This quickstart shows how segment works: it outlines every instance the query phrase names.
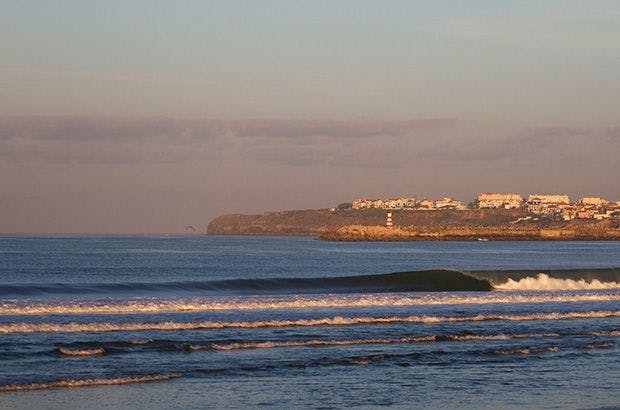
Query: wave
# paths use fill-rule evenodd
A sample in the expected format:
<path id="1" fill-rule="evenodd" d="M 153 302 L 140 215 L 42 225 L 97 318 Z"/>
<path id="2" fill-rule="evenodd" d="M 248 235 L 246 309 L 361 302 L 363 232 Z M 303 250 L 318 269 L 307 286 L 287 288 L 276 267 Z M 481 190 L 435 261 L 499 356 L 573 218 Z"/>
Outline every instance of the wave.
<path id="1" fill-rule="evenodd" d="M 612 341 L 602 341 L 604 342 L 599 342 L 583 345 L 582 344 L 581 348 L 588 349 L 606 349 L 611 348 L 616 344 Z"/>
<path id="2" fill-rule="evenodd" d="M 339 316 L 314 319 L 299 319 L 260 321 L 236 321 L 220 322 L 208 321 L 186 322 L 176 322 L 172 321 L 148 323 L 141 322 L 119 323 L 65 323 L 61 324 L 51 323 L 10 323 L 0 324 L 0 334 L 26 333 L 89 332 L 144 331 L 168 331 L 222 329 L 232 328 L 245 329 L 291 327 L 351 326 L 356 325 L 373 325 L 407 323 L 438 323 L 492 321 L 525 321 L 548 320 L 589 319 L 616 317 L 620 317 L 620 311 L 588 311 L 586 312 L 562 312 L 536 313 L 517 315 L 495 315 L 457 316 L 452 317 L 440 316 L 373 317 L 345 317 Z"/>
<path id="3" fill-rule="evenodd" d="M 443 342 L 507 341 L 512 340 L 550 338 L 560 338 L 574 336 L 605 336 L 611 338 L 620 336 L 617 331 L 605 332 L 573 333 L 554 333 L 550 332 L 534 333 L 514 333 L 476 334 L 466 331 L 455 334 L 437 334 L 388 338 L 323 339 L 297 340 L 277 340 L 215 341 L 196 341 L 186 342 L 175 340 L 148 340 L 143 343 L 137 343 L 133 340 L 127 340 L 76 342 L 72 344 L 81 348 L 61 348 L 70 355 L 79 355 L 83 351 L 95 355 L 99 352 L 111 352 L 116 354 L 127 352 L 135 353 L 140 350 L 138 345 L 148 345 L 147 350 L 152 351 L 180 351 L 191 352 L 208 350 L 215 351 L 225 351 L 306 347 L 321 347 L 367 345 L 416 344 Z M 612 340 L 608 339 L 601 343 L 614 344 Z"/>
<path id="4" fill-rule="evenodd" d="M 82 349 L 57 348 L 59 354 L 67 356 L 95 356 L 102 355 L 106 354 L 106 350 L 104 348 Z"/>
<path id="5" fill-rule="evenodd" d="M 362 345 L 373 344 L 373 345 L 382 344 L 406 344 L 432 342 L 437 340 L 437 336 L 423 336 L 420 337 L 384 338 L 361 339 L 343 340 L 318 340 L 296 341 L 276 341 L 254 342 L 244 342 L 223 344 L 191 345 L 189 350 L 219 350 L 223 351 L 238 350 L 261 349 L 288 347 L 314 347 L 337 346 Z"/>
<path id="6" fill-rule="evenodd" d="M 360 292 L 375 293 L 417 291 L 488 291 L 492 289 L 489 283 L 457 271 L 447 270 L 424 270 L 419 271 L 371 275 L 304 278 L 233 279 L 229 280 L 150 283 L 106 283 L 82 285 L 70 284 L 54 284 L 36 285 L 32 284 L 0 285 L 0 295 L 16 295 L 25 296 L 67 294 L 121 294 L 125 293 L 134 294 L 153 292 L 189 292 L 239 294 L 304 293 L 347 293 Z"/>
<path id="7" fill-rule="evenodd" d="M 95 386 L 103 386 L 118 385 L 149 382 L 164 381 L 181 377 L 180 374 L 175 373 L 171 374 L 153 375 L 102 379 L 98 378 L 92 379 L 69 379 L 34 383 L 20 384 L 13 384 L 0 386 L 0 392 L 12 392 L 32 390 L 40 390 L 54 388 L 69 388 Z"/>
<path id="8" fill-rule="evenodd" d="M 372 275 L 295 278 L 239 279 L 207 281 L 101 283 L 89 284 L 12 284 L 0 285 L 0 296 L 20 297 L 29 296 L 79 295 L 112 295 L 177 294 L 195 293 L 217 295 L 299 294 L 326 293 L 365 293 L 467 291 L 489 291 L 495 288 L 519 290 L 596 289 L 620 289 L 620 268 L 598 269 L 539 270 L 469 271 L 465 272 L 443 269 L 425 270 Z"/>
<path id="9" fill-rule="evenodd" d="M 517 280 L 510 279 L 506 282 L 495 287 L 496 289 L 513 291 L 518 290 L 591 290 L 614 289 L 620 289 L 620 283 L 614 282 L 605 282 L 595 279 L 589 282 L 584 279 L 575 280 L 573 279 L 564 279 L 554 278 L 544 273 L 540 273 L 535 277 L 528 277 Z"/>
<path id="10" fill-rule="evenodd" d="M 592 336 L 603 337 L 620 337 L 620 330 L 612 330 L 614 331 L 602 332 L 591 332 L 583 333 L 583 334 Z"/>
<path id="11" fill-rule="evenodd" d="M 144 343 L 138 343 L 149 351 L 180 351 L 191 352 L 208 350 L 213 351 L 224 351 L 308 347 L 321 347 L 367 345 L 416 344 L 443 342 L 498 341 L 549 338 L 559 338 L 569 336 L 576 336 L 593 335 L 589 333 L 553 333 L 549 332 L 537 333 L 516 333 L 476 334 L 466 331 L 455 334 L 437 334 L 388 338 L 323 339 L 297 340 L 249 340 L 232 342 L 228 340 L 220 341 L 199 341 L 195 340 L 188 342 L 162 339 L 154 340 L 150 339 Z M 98 351 L 117 354 L 124 353 L 135 353 L 140 351 L 141 347 L 132 340 L 116 340 L 112 341 L 95 341 L 73 342 L 72 346 L 80 346 L 80 348 L 61 348 L 72 355 L 77 351 L 93 352 L 93 356 Z M 612 332 L 603 332 L 604 335 L 613 337 Z M 606 343 L 614 343 L 607 340 Z"/>
<path id="12" fill-rule="evenodd" d="M 498 355 L 526 355 L 542 353 L 549 352 L 558 352 L 560 349 L 556 346 L 549 346 L 551 347 L 533 348 L 520 348 L 516 349 L 494 350 L 491 354 Z"/>
<path id="13" fill-rule="evenodd" d="M 243 342 L 220 344 L 194 345 L 189 345 L 189 350 L 193 351 L 198 350 L 223 350 L 221 351 L 256 349 L 264 349 L 290 347 L 314 347 L 337 346 L 360 345 L 408 344 L 425 343 L 441 341 L 471 341 L 494 340 L 506 340 L 545 337 L 556 337 L 560 334 L 552 333 L 541 333 L 537 334 L 504 334 L 482 335 L 434 335 L 415 337 L 387 338 L 354 339 L 346 340 L 317 340 L 295 341 L 277 341 Z"/>
<path id="14" fill-rule="evenodd" d="M 466 274 L 489 283 L 494 289 L 503 290 L 589 290 L 612 289 L 620 289 L 620 268 L 604 268 L 600 269 L 576 269 L 548 270 L 544 269 L 538 270 L 513 270 L 491 271 L 468 271 Z"/>
<path id="15" fill-rule="evenodd" d="M 57 301 L 45 302 L 19 302 L 15 301 L 0 303 L 0 315 L 85 314 L 122 314 L 194 312 L 236 310 L 276 310 L 372 307 L 389 307 L 485 304 L 519 304 L 620 301 L 620 294 L 605 292 L 584 292 L 568 293 L 546 292 L 526 293 L 488 292 L 482 293 L 465 294 L 453 293 L 406 294 L 402 293 L 377 294 L 325 295 L 318 296 L 297 295 L 274 297 L 259 296 L 158 299 L 148 298 L 124 300 Z"/>

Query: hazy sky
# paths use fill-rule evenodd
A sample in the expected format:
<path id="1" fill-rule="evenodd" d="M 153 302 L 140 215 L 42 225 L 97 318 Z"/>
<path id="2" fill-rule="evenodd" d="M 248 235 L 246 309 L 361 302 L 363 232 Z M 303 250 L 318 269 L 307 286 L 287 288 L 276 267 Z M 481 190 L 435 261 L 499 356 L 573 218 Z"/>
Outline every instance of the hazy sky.
<path id="1" fill-rule="evenodd" d="M 620 2 L 616 1 L 181 1 L 52 1 L 4 0 L 0 5 L 0 232 L 182 232 L 188 223 L 203 229 L 217 214 L 331 206 L 360 197 L 413 195 L 435 197 L 450 195 L 468 201 L 481 191 L 508 191 L 602 196 L 620 201 Z"/>

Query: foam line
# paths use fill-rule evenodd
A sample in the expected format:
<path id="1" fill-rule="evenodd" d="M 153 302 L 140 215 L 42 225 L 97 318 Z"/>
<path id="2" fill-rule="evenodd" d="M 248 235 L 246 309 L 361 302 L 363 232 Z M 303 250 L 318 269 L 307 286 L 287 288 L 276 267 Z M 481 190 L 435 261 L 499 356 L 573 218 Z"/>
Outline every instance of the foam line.
<path id="1" fill-rule="evenodd" d="M 542 333 L 538 334 L 511 334 L 477 335 L 458 335 L 438 336 L 434 335 L 417 337 L 385 338 L 358 339 L 344 340 L 318 340 L 296 341 L 280 341 L 248 342 L 221 344 L 199 345 L 189 345 L 189 350 L 220 350 L 224 351 L 248 349 L 263 349 L 289 347 L 312 347 L 335 346 L 378 344 L 410 344 L 435 342 L 439 340 L 444 341 L 470 341 L 493 340 L 505 340 L 531 338 L 546 337 L 556 337 L 560 335 L 553 333 Z"/>
<path id="2" fill-rule="evenodd" d="M 508 304 L 564 303 L 585 302 L 597 302 L 620 301 L 620 294 L 616 292 L 611 293 L 590 291 L 576 292 L 541 292 L 525 293 L 499 292 L 464 294 L 446 294 L 442 293 L 422 294 L 400 293 L 336 295 L 326 295 L 314 296 L 302 295 L 275 297 L 189 298 L 164 299 L 156 300 L 150 299 L 75 301 L 53 302 L 22 302 L 6 301 L 0 304 L 0 315 L 89 314 L 125 314 L 192 312 L 235 310 L 278 310 L 340 308 L 403 306 Z"/>
<path id="3" fill-rule="evenodd" d="M 103 379 L 72 379 L 60 380 L 36 383 L 20 384 L 13 384 L 0 386 L 0 392 L 12 392 L 34 390 L 40 390 L 54 388 L 73 388 L 78 387 L 101 386 L 119 385 L 135 383 L 153 382 L 169 380 L 175 378 L 181 377 L 181 374 L 166 374 L 162 375 L 152 375 L 132 377 L 127 377 Z"/>
<path id="4" fill-rule="evenodd" d="M 25 333 L 80 332 L 149 331 L 201 330 L 235 328 L 247 329 L 289 327 L 345 326 L 360 325 L 375 325 L 405 323 L 434 323 L 457 322 L 502 321 L 564 320 L 573 319 L 592 319 L 599 318 L 620 317 L 620 311 L 589 311 L 587 312 L 561 312 L 537 313 L 518 315 L 485 315 L 448 317 L 442 316 L 373 317 L 345 317 L 339 316 L 314 319 L 299 319 L 260 321 L 244 321 L 216 322 L 212 321 L 178 322 L 171 321 L 150 323 L 138 322 L 114 323 L 65 323 L 61 324 L 51 323 L 7 323 L 0 325 L 0 334 Z"/>
<path id="5" fill-rule="evenodd" d="M 104 348 L 82 349 L 59 348 L 57 353 L 67 356 L 91 356 L 104 355 L 106 352 Z"/>
<path id="6" fill-rule="evenodd" d="M 614 289 L 620 289 L 620 284 L 616 282 L 604 282 L 597 279 L 589 281 L 582 279 L 577 280 L 573 279 L 569 279 L 555 278 L 543 273 L 539 273 L 536 277 L 527 277 L 517 280 L 511 278 L 501 285 L 496 285 L 494 289 L 515 291 L 532 290 L 542 290 L 546 291 L 553 290 L 591 290 Z"/>

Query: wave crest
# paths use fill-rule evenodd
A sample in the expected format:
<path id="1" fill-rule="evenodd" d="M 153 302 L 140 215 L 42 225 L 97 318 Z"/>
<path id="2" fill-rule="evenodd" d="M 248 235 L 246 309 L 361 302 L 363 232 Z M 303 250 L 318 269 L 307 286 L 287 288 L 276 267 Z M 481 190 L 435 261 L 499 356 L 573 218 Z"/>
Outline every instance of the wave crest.
<path id="1" fill-rule="evenodd" d="M 289 327 L 351 326 L 360 325 L 377 325 L 403 323 L 448 323 L 490 321 L 524 321 L 547 320 L 588 319 L 615 317 L 620 317 L 620 311 L 588 311 L 584 312 L 556 312 L 509 315 L 502 314 L 496 315 L 456 316 L 451 317 L 441 316 L 372 317 L 344 317 L 340 316 L 312 319 L 296 319 L 261 321 L 216 322 L 210 321 L 184 322 L 163 322 L 145 323 L 141 322 L 117 323 L 65 323 L 61 324 L 47 323 L 10 323 L 0 325 L 0 334 L 27 333 L 52 333 L 61 332 L 65 333 L 88 332 L 145 331 L 167 331 L 221 329 L 234 328 L 247 329 Z"/>
<path id="2" fill-rule="evenodd" d="M 514 349 L 496 350 L 491 353 L 497 355 L 521 355 L 526 356 L 532 354 L 544 353 L 549 352 L 558 352 L 560 349 L 556 346 L 549 346 L 551 347 L 535 348 L 524 348 Z"/>
<path id="3" fill-rule="evenodd" d="M 550 337 L 556 337 L 560 335 L 554 333 L 541 333 L 537 334 L 503 334 L 481 335 L 448 335 L 442 336 L 434 335 L 414 337 L 388 338 L 355 339 L 343 340 L 315 340 L 293 341 L 272 341 L 250 342 L 242 342 L 223 344 L 199 345 L 191 345 L 191 350 L 204 350 L 208 349 L 228 351 L 233 350 L 262 349 L 294 347 L 314 347 L 337 346 L 360 345 L 408 344 L 425 343 L 440 341 L 474 341 L 497 340 L 503 340 Z"/>
<path id="4" fill-rule="evenodd" d="M 620 289 L 620 284 L 616 282 L 603 282 L 597 279 L 590 281 L 583 279 L 576 280 L 572 279 L 554 278 L 544 273 L 540 273 L 535 277 L 527 277 L 516 280 L 510 278 L 508 281 L 500 285 L 495 286 L 495 289 L 502 290 L 516 291 L 539 290 L 547 291 L 552 290 L 593 290 L 616 289 Z"/>
<path id="5" fill-rule="evenodd" d="M 118 385 L 136 383 L 163 381 L 181 377 L 181 374 L 173 373 L 174 374 L 151 375 L 131 377 L 127 377 L 104 379 L 74 379 L 60 380 L 45 382 L 22 384 L 13 384 L 0 386 L 0 392 L 12 392 L 32 390 L 40 390 L 54 388 L 69 388 L 95 386 L 103 386 Z"/>
<path id="6" fill-rule="evenodd" d="M 67 356 L 95 356 L 102 355 L 106 354 L 106 350 L 104 348 L 82 349 L 57 348 L 57 352 L 61 354 Z"/>
<path id="7" fill-rule="evenodd" d="M 620 301 L 620 293 L 592 292 L 573 293 L 518 293 L 494 292 L 459 294 L 432 293 L 419 295 L 398 293 L 377 294 L 325 295 L 316 296 L 297 295 L 273 297 L 251 296 L 232 298 L 211 297 L 166 299 L 156 300 L 149 299 L 76 301 L 50 302 L 8 302 L 0 303 L 0 315 L 85 314 L 119 314 L 193 312 L 233 310 L 252 310 L 305 309 L 405 306 L 505 304 L 525 304 L 553 302 L 557 303 L 574 302 L 597 302 Z"/>

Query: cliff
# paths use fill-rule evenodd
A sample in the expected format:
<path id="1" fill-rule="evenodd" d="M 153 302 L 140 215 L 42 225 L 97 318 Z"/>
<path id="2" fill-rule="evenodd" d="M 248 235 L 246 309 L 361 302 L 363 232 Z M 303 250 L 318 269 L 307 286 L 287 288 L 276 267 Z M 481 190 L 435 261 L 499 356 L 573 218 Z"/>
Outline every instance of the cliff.
<path id="1" fill-rule="evenodd" d="M 207 228 L 207 234 L 230 235 L 319 235 L 352 225 L 373 226 L 381 226 L 385 224 L 386 210 L 372 209 L 356 210 L 352 209 L 338 210 L 320 209 L 318 210 L 297 210 L 265 213 L 260 215 L 252 215 L 230 214 L 219 216 L 210 222 Z M 443 229 L 453 227 L 497 226 L 504 225 L 525 215 L 523 210 L 485 209 L 458 211 L 453 210 L 433 211 L 408 211 L 396 210 L 392 212 L 394 221 L 397 226 L 413 226 L 432 229 Z"/>
<path id="2" fill-rule="evenodd" d="M 438 240 L 476 240 L 480 239 L 497 240 L 620 240 L 620 220 L 593 221 L 589 220 L 575 220 L 567 222 L 558 222 L 532 219 L 514 223 L 527 214 L 522 210 L 489 209 L 428 211 L 410 211 L 396 210 L 392 212 L 395 225 L 394 229 L 384 228 L 386 211 L 379 209 L 356 210 L 352 209 L 297 210 L 265 213 L 258 215 L 231 214 L 219 216 L 210 222 L 207 229 L 207 234 L 228 235 L 308 235 L 317 236 L 324 240 L 343 241 L 397 241 Z"/>

